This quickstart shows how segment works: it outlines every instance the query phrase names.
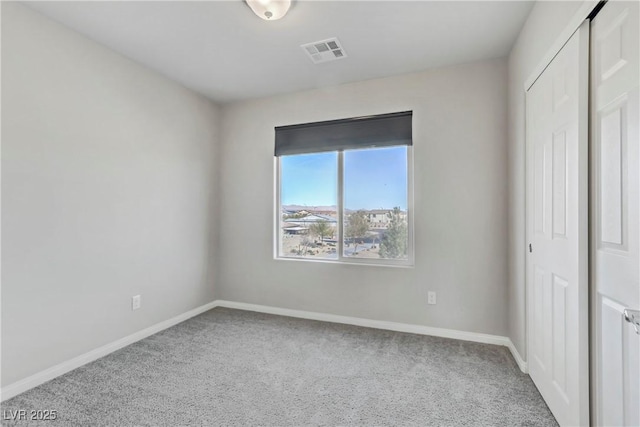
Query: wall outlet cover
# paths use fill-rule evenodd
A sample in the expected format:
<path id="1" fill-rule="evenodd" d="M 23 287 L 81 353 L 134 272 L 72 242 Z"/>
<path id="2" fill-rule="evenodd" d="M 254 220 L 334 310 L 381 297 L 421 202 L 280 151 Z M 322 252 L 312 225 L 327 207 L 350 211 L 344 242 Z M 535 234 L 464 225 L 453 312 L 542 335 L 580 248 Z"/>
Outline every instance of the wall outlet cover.
<path id="1" fill-rule="evenodd" d="M 132 310 L 136 310 L 141 308 L 141 295 L 137 295 L 132 297 Z"/>
<path id="2" fill-rule="evenodd" d="M 436 292 L 430 291 L 428 293 L 428 304 L 433 305 L 437 304 L 436 303 Z"/>

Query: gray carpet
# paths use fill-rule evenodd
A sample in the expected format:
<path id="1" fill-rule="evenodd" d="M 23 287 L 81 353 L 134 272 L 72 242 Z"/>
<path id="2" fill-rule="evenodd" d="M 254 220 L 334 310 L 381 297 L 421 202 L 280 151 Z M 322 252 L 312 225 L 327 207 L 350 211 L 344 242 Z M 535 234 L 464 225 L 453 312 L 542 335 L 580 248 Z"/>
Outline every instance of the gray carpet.
<path id="1" fill-rule="evenodd" d="M 186 425 L 215 426 L 252 425 L 288 426 L 292 425 L 443 426 L 553 426 L 557 424 L 529 377 L 520 372 L 508 350 L 504 347 L 219 308 L 205 313 L 134 344 L 11 399 L 1 405 L 3 415 L 16 410 L 57 410 L 58 420 L 27 424 L 75 426 L 111 425 L 116 426 L 152 425 L 171 426 Z M 2 425 L 27 425 L 4 420 Z"/>

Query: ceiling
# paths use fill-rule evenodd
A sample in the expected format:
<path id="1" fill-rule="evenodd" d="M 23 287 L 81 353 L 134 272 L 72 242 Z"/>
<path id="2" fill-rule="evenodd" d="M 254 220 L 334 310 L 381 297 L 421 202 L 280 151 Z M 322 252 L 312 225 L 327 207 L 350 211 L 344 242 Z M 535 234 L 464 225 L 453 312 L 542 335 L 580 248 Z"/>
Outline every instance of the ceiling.
<path id="1" fill-rule="evenodd" d="M 429 68 L 500 57 L 508 54 L 532 6 L 530 1 L 295 1 L 287 15 L 279 21 L 265 21 L 257 17 L 242 0 L 226 1 L 117 1 L 109 2 L 79 1 L 60 2 L 56 1 L 28 2 L 28 6 L 140 63 L 218 102 L 222 103 L 419 71 Z M 348 58 L 314 65 L 299 45 L 332 37 L 340 39 Z"/>

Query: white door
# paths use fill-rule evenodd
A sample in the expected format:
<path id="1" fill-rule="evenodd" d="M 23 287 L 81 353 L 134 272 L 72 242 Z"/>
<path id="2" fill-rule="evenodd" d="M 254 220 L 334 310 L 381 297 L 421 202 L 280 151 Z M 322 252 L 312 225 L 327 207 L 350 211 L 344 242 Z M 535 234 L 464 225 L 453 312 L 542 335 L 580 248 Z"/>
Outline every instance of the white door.
<path id="1" fill-rule="evenodd" d="M 640 216 L 639 209 L 640 163 L 639 104 L 640 99 L 639 36 L 639 2 L 609 1 L 593 20 L 591 49 L 592 59 L 591 89 L 592 159 L 591 214 L 592 264 L 594 331 L 593 363 L 595 380 L 594 404 L 596 411 L 595 417 L 597 425 L 616 426 L 640 426 L 640 337 L 631 324 L 625 321 L 623 314 L 625 308 L 640 310 Z"/>
<path id="2" fill-rule="evenodd" d="M 527 325 L 529 374 L 561 426 L 589 424 L 588 287 L 588 76 L 589 23 L 585 21 L 526 93 L 527 223 L 527 238 L 531 246 L 527 250 Z"/>

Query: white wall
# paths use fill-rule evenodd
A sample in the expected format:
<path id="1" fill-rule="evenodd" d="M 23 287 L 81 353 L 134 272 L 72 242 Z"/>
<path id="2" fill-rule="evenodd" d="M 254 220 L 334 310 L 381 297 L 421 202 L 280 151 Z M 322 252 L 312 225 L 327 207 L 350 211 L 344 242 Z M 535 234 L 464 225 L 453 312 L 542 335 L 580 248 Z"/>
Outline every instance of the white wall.
<path id="1" fill-rule="evenodd" d="M 525 96 L 524 85 L 574 15 L 582 5 L 582 1 L 537 1 L 534 6 L 509 56 L 508 69 L 509 78 L 508 87 L 508 105 L 509 117 L 508 143 L 509 153 L 508 159 L 509 169 L 508 175 L 509 189 L 509 295 L 508 301 L 509 313 L 508 319 L 509 336 L 522 357 L 526 357 L 525 348 L 525 250 L 527 242 L 525 240 Z"/>
<path id="2" fill-rule="evenodd" d="M 213 300 L 212 227 L 216 219 L 213 198 L 215 154 L 219 116 L 217 108 L 202 97 L 69 30 L 16 3 L 2 1 L 2 377 L 3 386 Z M 131 312 L 131 295 L 142 294 L 144 304 L 140 311 Z"/>
<path id="3" fill-rule="evenodd" d="M 295 309 L 501 335 L 507 334 L 507 234 L 506 59 L 498 59 L 418 73 L 233 104 L 223 107 L 221 161 L 219 269 L 215 298 Z M 415 181 L 415 267 L 411 269 L 279 260 L 273 260 L 274 216 L 274 126 L 400 111 L 413 110 Z M 427 290 L 438 291 L 438 305 L 427 306 Z"/>

